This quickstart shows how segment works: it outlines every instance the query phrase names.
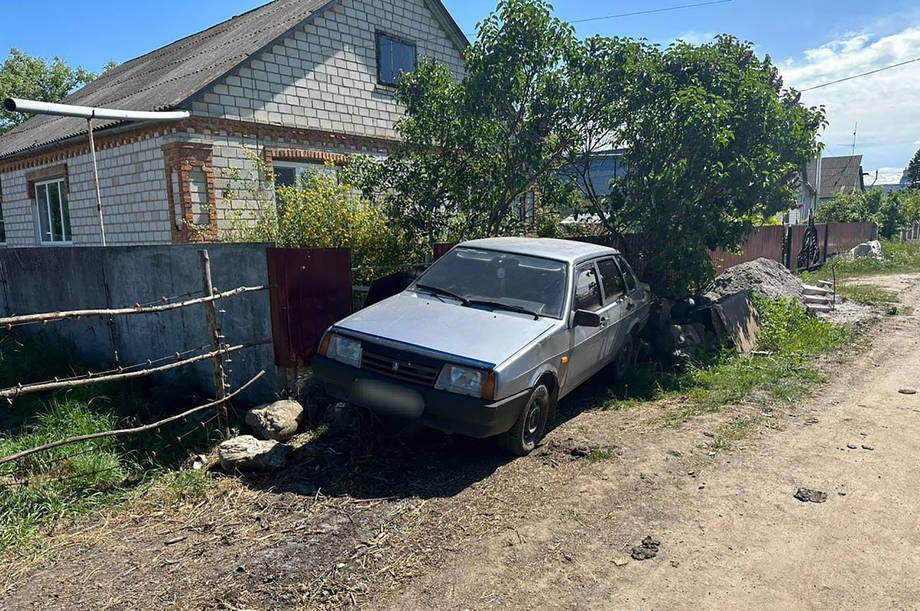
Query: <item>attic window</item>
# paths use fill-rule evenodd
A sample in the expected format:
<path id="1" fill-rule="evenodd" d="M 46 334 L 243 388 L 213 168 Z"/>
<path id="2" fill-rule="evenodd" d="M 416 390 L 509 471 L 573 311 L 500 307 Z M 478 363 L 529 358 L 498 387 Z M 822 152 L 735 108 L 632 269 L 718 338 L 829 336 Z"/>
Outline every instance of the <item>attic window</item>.
<path id="1" fill-rule="evenodd" d="M 377 44 L 377 58 L 378 82 L 384 85 L 395 86 L 400 76 L 415 70 L 417 66 L 416 44 L 381 32 L 377 32 L 376 38 Z"/>

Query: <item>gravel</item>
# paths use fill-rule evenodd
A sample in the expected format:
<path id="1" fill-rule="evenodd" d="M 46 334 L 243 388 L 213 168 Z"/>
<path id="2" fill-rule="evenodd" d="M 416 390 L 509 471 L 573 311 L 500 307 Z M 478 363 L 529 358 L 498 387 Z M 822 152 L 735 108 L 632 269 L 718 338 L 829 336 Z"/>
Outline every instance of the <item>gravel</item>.
<path id="1" fill-rule="evenodd" d="M 795 299 L 803 303 L 803 287 L 801 281 L 783 265 L 776 261 L 765 258 L 760 258 L 731 267 L 726 270 L 712 281 L 703 291 L 704 296 L 714 301 L 741 292 L 756 293 L 772 298 Z"/>

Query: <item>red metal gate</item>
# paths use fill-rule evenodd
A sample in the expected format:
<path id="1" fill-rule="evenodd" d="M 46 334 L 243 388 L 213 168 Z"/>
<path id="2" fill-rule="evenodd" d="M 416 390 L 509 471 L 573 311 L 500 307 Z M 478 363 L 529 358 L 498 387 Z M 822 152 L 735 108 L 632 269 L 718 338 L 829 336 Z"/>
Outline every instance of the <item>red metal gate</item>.
<path id="1" fill-rule="evenodd" d="M 352 312 L 351 250 L 347 249 L 293 249 L 267 248 L 267 256 L 272 328 L 275 362 L 278 367 L 290 368 L 307 366 L 315 353 L 322 334 L 329 326 Z"/>

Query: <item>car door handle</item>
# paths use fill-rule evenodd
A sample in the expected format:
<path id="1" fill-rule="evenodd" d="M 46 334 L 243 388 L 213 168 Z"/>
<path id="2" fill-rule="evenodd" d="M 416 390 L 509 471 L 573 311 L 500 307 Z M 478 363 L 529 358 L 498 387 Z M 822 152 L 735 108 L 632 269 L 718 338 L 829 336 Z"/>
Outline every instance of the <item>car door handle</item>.
<path id="1" fill-rule="evenodd" d="M 634 309 L 635 305 L 633 302 L 628 302 L 626 308 L 628 310 Z"/>
<path id="2" fill-rule="evenodd" d="M 606 326 L 608 322 L 608 318 L 606 317 L 602 317 L 600 320 L 600 325 L 601 327 L 605 327 Z"/>

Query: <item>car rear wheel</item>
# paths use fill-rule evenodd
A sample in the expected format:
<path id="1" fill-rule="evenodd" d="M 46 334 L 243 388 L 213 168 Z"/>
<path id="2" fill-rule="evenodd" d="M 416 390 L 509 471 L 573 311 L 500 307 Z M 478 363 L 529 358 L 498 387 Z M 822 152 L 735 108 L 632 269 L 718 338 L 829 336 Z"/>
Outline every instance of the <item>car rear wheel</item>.
<path id="1" fill-rule="evenodd" d="M 628 374 L 632 366 L 635 359 L 635 341 L 632 335 L 628 336 L 614 362 L 614 373 L 615 379 L 619 381 L 624 379 Z"/>
<path id="2" fill-rule="evenodd" d="M 512 428 L 504 434 L 498 437 L 498 443 L 506 451 L 516 456 L 524 456 L 530 453 L 536 446 L 544 435 L 549 414 L 551 410 L 551 394 L 545 384 L 539 384 L 533 389 L 523 410 Z"/>

